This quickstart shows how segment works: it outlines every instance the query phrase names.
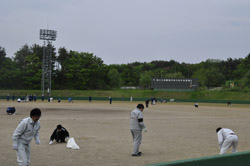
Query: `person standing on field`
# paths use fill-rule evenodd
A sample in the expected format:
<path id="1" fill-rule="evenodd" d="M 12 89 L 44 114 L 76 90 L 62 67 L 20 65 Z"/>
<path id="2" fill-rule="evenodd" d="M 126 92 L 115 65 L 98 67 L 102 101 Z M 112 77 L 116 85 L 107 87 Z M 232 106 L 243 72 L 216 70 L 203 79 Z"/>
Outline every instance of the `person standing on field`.
<path id="1" fill-rule="evenodd" d="M 29 166 L 30 164 L 30 143 L 33 137 L 34 137 L 35 141 L 36 144 L 40 144 L 39 132 L 40 126 L 40 122 L 39 120 L 41 116 L 41 112 L 39 108 L 33 108 L 30 113 L 30 117 L 28 117 L 22 120 L 17 127 L 14 132 L 12 137 L 13 141 L 13 149 L 17 151 L 17 161 L 19 164 L 19 166 Z"/>
<path id="2" fill-rule="evenodd" d="M 133 140 L 133 151 L 132 156 L 141 156 L 141 152 L 139 151 L 139 147 L 141 143 L 142 137 L 142 131 L 143 129 L 145 133 L 147 130 L 147 129 L 144 124 L 143 119 L 143 115 L 142 113 L 144 109 L 144 105 L 142 104 L 138 104 L 136 109 L 133 110 L 130 115 L 130 128 Z"/>
<path id="3" fill-rule="evenodd" d="M 112 104 L 112 97 L 109 97 L 109 103 Z"/>
<path id="4" fill-rule="evenodd" d="M 149 100 L 148 98 L 145 102 L 146 104 L 147 109 L 148 108 Z"/>
<path id="5" fill-rule="evenodd" d="M 224 128 L 222 128 L 220 127 L 216 129 L 216 131 L 218 138 L 219 148 L 220 150 L 220 154 L 226 154 L 227 150 L 232 146 L 232 153 L 237 152 L 238 138 L 236 134 L 230 129 Z"/>
<path id="6" fill-rule="evenodd" d="M 44 95 L 42 93 L 42 99 L 41 97 L 43 103 L 44 99 Z"/>

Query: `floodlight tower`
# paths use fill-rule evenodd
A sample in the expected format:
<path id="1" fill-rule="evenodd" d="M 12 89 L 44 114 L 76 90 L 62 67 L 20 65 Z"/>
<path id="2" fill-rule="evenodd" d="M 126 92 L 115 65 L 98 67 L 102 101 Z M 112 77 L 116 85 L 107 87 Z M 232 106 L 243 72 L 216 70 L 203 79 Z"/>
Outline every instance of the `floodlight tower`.
<path id="1" fill-rule="evenodd" d="M 44 40 L 43 51 L 43 56 L 42 73 L 41 85 L 42 89 L 42 95 L 44 95 L 44 90 L 47 90 L 48 96 L 51 96 L 51 84 L 52 66 L 51 58 L 52 56 L 52 41 L 55 41 L 57 36 L 57 31 L 53 30 L 44 29 L 40 29 L 40 40 Z"/>

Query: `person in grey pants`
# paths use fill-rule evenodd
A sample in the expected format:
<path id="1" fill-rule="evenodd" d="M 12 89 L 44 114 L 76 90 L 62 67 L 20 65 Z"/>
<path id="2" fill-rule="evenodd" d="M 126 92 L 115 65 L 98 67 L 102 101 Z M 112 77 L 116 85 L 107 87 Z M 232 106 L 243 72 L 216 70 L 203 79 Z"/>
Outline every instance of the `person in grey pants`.
<path id="1" fill-rule="evenodd" d="M 233 153 L 237 152 L 238 138 L 236 134 L 232 130 L 227 128 L 222 128 L 220 127 L 216 129 L 217 137 L 218 137 L 218 141 L 220 152 L 220 154 L 226 154 L 227 150 L 231 147 L 232 147 L 232 151 Z"/>
<path id="2" fill-rule="evenodd" d="M 12 137 L 13 143 L 13 149 L 17 151 L 17 161 L 19 164 L 19 166 L 30 166 L 30 143 L 33 137 L 35 138 L 35 142 L 36 144 L 40 144 L 39 132 L 40 126 L 40 122 L 39 120 L 41 116 L 41 112 L 39 108 L 33 108 L 30 113 L 30 117 L 28 117 L 24 119 L 20 122 L 18 126 L 15 130 Z"/>
<path id="3" fill-rule="evenodd" d="M 136 109 L 133 110 L 130 115 L 130 128 L 133 140 L 133 151 L 132 156 L 137 156 L 137 157 L 141 156 L 141 152 L 139 152 L 139 147 L 141 143 L 142 137 L 142 131 L 143 129 L 145 133 L 147 130 L 144 124 L 143 119 L 143 115 L 142 113 L 144 109 L 144 105 L 142 104 L 138 104 Z"/>

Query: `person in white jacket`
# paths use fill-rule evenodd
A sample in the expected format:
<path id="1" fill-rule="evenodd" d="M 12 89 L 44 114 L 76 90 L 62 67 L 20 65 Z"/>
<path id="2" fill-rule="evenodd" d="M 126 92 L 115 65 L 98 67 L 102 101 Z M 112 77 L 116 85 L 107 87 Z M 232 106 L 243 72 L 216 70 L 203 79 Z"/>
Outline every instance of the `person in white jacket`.
<path id="1" fill-rule="evenodd" d="M 40 126 L 40 122 L 39 120 L 41 116 L 41 110 L 38 108 L 33 108 L 30 113 L 30 117 L 28 117 L 24 119 L 20 122 L 18 126 L 14 132 L 12 137 L 13 143 L 13 149 L 17 151 L 17 161 L 19 164 L 19 166 L 29 166 L 30 164 L 30 143 L 33 137 L 35 138 L 35 142 L 36 144 L 40 144 L 39 132 Z"/>
<path id="2" fill-rule="evenodd" d="M 232 147 L 232 153 L 237 152 L 238 138 L 236 134 L 230 129 L 226 128 L 222 128 L 220 127 L 216 129 L 216 134 L 217 132 L 219 146 L 220 152 L 220 154 L 225 154 L 230 147 Z"/>
<path id="3" fill-rule="evenodd" d="M 141 152 L 139 152 L 139 147 L 141 143 L 142 137 L 142 131 L 143 129 L 145 133 L 147 130 L 143 121 L 143 115 L 142 113 L 144 109 L 144 105 L 142 104 L 138 104 L 136 109 L 133 110 L 130 115 L 130 128 L 133 140 L 133 151 L 132 156 L 141 156 Z"/>

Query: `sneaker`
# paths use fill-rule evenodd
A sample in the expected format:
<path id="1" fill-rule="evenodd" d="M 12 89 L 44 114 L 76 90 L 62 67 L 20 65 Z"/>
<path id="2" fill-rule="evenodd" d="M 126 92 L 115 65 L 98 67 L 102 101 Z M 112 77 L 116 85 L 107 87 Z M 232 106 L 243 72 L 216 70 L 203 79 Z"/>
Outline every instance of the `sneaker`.
<path id="1" fill-rule="evenodd" d="M 138 154 L 132 154 L 132 156 L 136 157 L 140 157 L 141 156 L 141 152 L 136 153 Z"/>

